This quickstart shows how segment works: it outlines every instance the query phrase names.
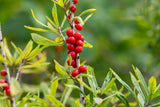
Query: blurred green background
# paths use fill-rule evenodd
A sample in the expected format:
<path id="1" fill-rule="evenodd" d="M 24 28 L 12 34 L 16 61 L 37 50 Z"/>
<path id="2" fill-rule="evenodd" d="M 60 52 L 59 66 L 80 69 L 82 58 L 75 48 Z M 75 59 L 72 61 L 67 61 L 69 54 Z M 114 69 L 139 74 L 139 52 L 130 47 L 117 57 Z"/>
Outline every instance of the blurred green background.
<path id="1" fill-rule="evenodd" d="M 124 80 L 128 80 L 129 76 L 129 71 L 132 71 L 131 64 L 135 65 L 142 71 L 146 78 L 146 79 L 152 75 L 153 75 L 158 79 L 160 76 L 160 63 L 159 65 L 160 56 L 160 0 L 79 0 L 77 7 L 76 16 L 84 10 L 89 8 L 93 8 L 98 9 L 93 16 L 86 24 L 82 33 L 88 42 L 95 46 L 92 49 L 84 48 L 84 51 L 80 55 L 82 61 L 86 60 L 88 65 L 91 65 L 95 70 L 96 77 L 101 84 L 106 75 L 110 67 L 120 74 Z M 25 25 L 38 27 L 37 23 L 33 20 L 30 9 L 32 8 L 35 14 L 38 19 L 45 23 L 47 21 L 46 16 L 51 17 L 51 12 L 53 4 L 52 0 L 0 0 L 0 21 L 2 24 L 2 30 L 3 34 L 9 41 L 13 41 L 16 45 L 20 47 L 24 47 L 31 38 L 30 33 L 33 32 L 23 27 Z M 46 49 L 48 56 L 48 61 L 53 63 L 53 59 L 58 60 L 62 65 L 67 57 L 67 51 L 65 46 L 61 54 L 57 53 L 57 47 L 50 47 Z M 61 10 L 58 10 L 59 15 L 58 17 L 62 20 L 64 12 L 59 8 Z M 54 64 L 52 64 L 48 67 L 51 73 L 54 69 Z M 51 37 L 56 34 L 43 34 Z"/>

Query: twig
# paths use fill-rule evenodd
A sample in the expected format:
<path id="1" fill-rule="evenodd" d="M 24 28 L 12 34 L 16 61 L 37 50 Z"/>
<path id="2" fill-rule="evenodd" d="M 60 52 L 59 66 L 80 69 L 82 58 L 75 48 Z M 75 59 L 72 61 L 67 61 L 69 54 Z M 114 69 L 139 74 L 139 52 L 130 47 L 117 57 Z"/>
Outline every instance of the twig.
<path id="1" fill-rule="evenodd" d="M 58 29 L 59 34 L 63 39 L 64 43 L 65 42 L 65 38 L 63 34 L 62 33 L 61 28 Z"/>
<path id="2" fill-rule="evenodd" d="M 3 65 L 6 72 L 6 80 L 9 85 L 10 85 L 10 79 L 11 81 L 10 77 L 10 73 L 9 71 L 8 64 L 6 62 L 2 62 Z M 16 107 L 15 102 L 15 101 L 14 97 L 10 96 L 11 103 L 11 107 Z M 1 27 L 1 23 L 0 25 L 0 43 L 3 47 L 3 41 Z M 2 56 L 5 60 L 6 58 L 6 57 L 5 53 L 0 45 L 1 53 Z"/>
<path id="3" fill-rule="evenodd" d="M 21 67 L 25 64 L 26 60 L 27 59 L 23 59 L 20 64 L 19 68 L 19 69 L 16 76 L 16 80 L 20 80 L 20 77 L 22 69 L 20 69 L 20 67 Z"/>

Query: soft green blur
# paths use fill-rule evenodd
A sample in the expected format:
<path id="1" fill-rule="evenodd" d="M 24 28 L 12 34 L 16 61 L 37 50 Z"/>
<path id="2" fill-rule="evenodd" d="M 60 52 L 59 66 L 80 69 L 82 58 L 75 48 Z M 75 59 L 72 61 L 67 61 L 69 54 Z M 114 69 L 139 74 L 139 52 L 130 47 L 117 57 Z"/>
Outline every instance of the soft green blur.
<path id="1" fill-rule="evenodd" d="M 157 79 L 160 75 L 159 71 L 160 67 L 159 63 L 160 57 L 160 8 L 160 4 L 159 0 L 79 0 L 77 7 L 76 15 L 84 10 L 89 8 L 93 8 L 97 9 L 93 16 L 86 24 L 82 33 L 85 37 L 85 38 L 89 43 L 93 44 L 94 48 L 90 49 L 86 48 L 85 47 L 83 53 L 80 54 L 81 61 L 86 60 L 88 64 L 94 68 L 96 76 L 100 84 L 102 81 L 106 75 L 110 67 L 123 76 L 125 81 L 128 79 L 129 73 L 132 64 L 138 67 L 142 71 L 143 71 L 146 78 L 152 75 L 154 75 Z M 32 8 L 36 15 L 38 19 L 45 23 L 46 21 L 46 16 L 51 17 L 51 10 L 54 3 L 49 0 L 0 0 L 0 21 L 2 24 L 2 30 L 3 34 L 9 41 L 13 41 L 17 46 L 24 47 L 31 38 L 30 34 L 32 31 L 24 28 L 24 25 L 38 27 L 38 26 L 32 17 L 30 9 Z M 51 47 L 45 50 L 48 51 L 48 61 L 53 63 L 53 59 L 58 60 L 62 65 L 67 57 L 67 51 L 65 46 L 61 54 L 58 53 L 56 47 Z M 62 20 L 64 14 L 62 9 L 58 8 L 59 15 L 58 17 Z M 49 65 L 49 70 L 51 73 L 54 69 L 54 64 Z M 56 34 L 45 34 L 48 36 L 53 36 Z"/>

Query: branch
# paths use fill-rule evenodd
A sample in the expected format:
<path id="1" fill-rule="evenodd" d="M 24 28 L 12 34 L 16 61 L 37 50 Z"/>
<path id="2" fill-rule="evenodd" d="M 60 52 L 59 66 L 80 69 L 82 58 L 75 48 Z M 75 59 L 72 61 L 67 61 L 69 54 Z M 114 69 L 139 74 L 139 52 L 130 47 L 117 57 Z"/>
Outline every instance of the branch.
<path id="1" fill-rule="evenodd" d="M 16 80 L 20 80 L 20 77 L 22 69 L 19 69 L 16 76 Z M 25 64 L 26 60 L 27 59 L 23 59 L 20 64 L 19 68 L 23 66 Z"/>
<path id="2" fill-rule="evenodd" d="M 8 64 L 6 62 L 2 62 L 2 66 L 3 65 L 6 72 L 6 80 L 9 85 L 10 85 L 10 79 L 11 81 L 10 77 L 10 73 L 9 71 Z M 3 41 L 1 27 L 1 23 L 0 26 L 0 43 L 1 45 L 0 44 L 1 54 L 4 59 L 6 59 L 6 57 L 5 53 L 2 48 L 1 46 L 4 46 L 3 45 Z M 10 96 L 11 103 L 11 107 L 16 107 L 15 102 L 15 101 L 14 97 Z"/>

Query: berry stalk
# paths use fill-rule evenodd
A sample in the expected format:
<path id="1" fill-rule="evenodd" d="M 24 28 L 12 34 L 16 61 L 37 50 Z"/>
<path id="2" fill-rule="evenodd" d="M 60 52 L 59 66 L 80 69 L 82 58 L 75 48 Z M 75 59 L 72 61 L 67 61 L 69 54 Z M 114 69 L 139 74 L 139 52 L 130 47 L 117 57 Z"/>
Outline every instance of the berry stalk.
<path id="1" fill-rule="evenodd" d="M 11 81 L 10 76 L 10 72 L 9 71 L 8 64 L 6 62 L 2 62 L 2 64 L 4 67 L 6 75 L 4 76 L 6 76 L 6 80 L 8 84 L 9 86 L 10 84 L 10 79 Z M 15 101 L 14 97 L 10 96 L 11 103 L 11 107 L 16 107 L 15 102 Z M 0 43 L 3 47 L 3 41 L 1 27 L 1 23 L 0 25 Z M 5 53 L 0 45 L 1 53 L 2 56 L 5 60 L 6 58 L 6 57 Z"/>
<path id="2" fill-rule="evenodd" d="M 77 52 L 76 61 L 77 69 L 79 69 L 80 65 L 80 60 L 79 55 Z M 84 107 L 85 103 L 85 102 L 83 94 L 80 93 L 80 102 Z M 72 24 L 71 28 L 73 31 L 74 34 L 75 32 L 75 25 L 74 20 L 71 20 L 71 26 Z M 75 0 L 71 0 L 70 2 L 70 6 L 72 6 L 77 3 L 78 1 L 75 3 Z M 80 88 L 82 91 L 83 92 L 84 92 L 84 88 L 82 84 L 80 82 L 79 84 Z M 74 18 L 74 12 L 71 11 L 70 13 L 70 17 L 71 19 Z M 83 80 L 83 78 L 81 77 L 79 77 L 82 82 Z M 75 7 L 74 6 L 74 8 L 75 8 Z"/>

